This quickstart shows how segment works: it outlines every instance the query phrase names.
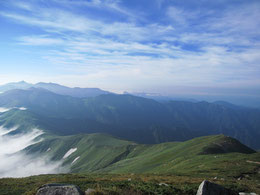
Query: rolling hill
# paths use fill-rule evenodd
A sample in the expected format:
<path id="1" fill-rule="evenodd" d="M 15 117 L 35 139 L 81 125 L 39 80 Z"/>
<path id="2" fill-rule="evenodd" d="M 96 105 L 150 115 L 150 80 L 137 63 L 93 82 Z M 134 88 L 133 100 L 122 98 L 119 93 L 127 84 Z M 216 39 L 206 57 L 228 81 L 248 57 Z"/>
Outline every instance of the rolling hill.
<path id="1" fill-rule="evenodd" d="M 195 194 L 200 182 L 206 178 L 222 184 L 238 192 L 242 191 L 259 193 L 257 184 L 259 180 L 259 165 L 260 157 L 258 153 L 230 137 L 222 135 L 209 136 L 197 138 L 183 142 L 172 142 L 150 145 L 140 144 L 116 138 L 109 135 L 97 133 L 93 134 L 82 134 L 67 136 L 58 136 L 46 133 L 41 136 L 41 141 L 33 144 L 24 149 L 21 153 L 26 153 L 30 160 L 41 159 L 45 159 L 44 156 L 48 156 L 49 160 L 48 164 L 52 165 L 57 163 L 64 167 L 69 173 L 65 174 L 47 175 L 43 175 L 19 178 L 0 178 L 0 194 L 34 194 L 41 185 L 48 183 L 69 183 L 79 185 L 81 189 L 93 188 L 103 194 L 191 194 Z"/>
<path id="2" fill-rule="evenodd" d="M 259 154 L 254 151 L 233 138 L 222 135 L 210 136 L 196 138 L 183 142 L 171 142 L 152 145 L 136 144 L 136 143 L 115 138 L 109 135 L 101 134 L 81 134 L 70 136 L 56 136 L 44 135 L 44 141 L 31 145 L 25 149 L 28 154 L 38 155 L 43 156 L 48 154 L 53 162 L 63 160 L 63 166 L 68 167 L 70 172 L 77 173 L 142 173 L 173 174 L 190 175 L 194 174 L 199 175 L 208 175 L 226 177 L 238 177 L 243 173 L 247 171 L 253 172 L 258 165 L 248 163 L 249 160 L 258 162 L 260 158 Z"/>

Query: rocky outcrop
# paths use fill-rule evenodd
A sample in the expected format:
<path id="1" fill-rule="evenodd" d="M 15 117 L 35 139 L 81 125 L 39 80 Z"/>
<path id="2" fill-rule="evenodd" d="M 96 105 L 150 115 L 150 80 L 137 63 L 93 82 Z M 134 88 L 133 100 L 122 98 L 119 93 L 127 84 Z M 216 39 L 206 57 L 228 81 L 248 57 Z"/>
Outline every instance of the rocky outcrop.
<path id="1" fill-rule="evenodd" d="M 89 188 L 85 191 L 85 195 L 90 195 L 96 192 L 96 190 Z"/>
<path id="2" fill-rule="evenodd" d="M 229 189 L 225 188 L 224 187 L 214 183 L 212 183 L 206 180 L 204 180 L 200 185 L 197 192 L 197 195 L 239 195 L 239 194 Z"/>
<path id="3" fill-rule="evenodd" d="M 77 186 L 69 184 L 46 184 L 42 186 L 38 189 L 36 195 L 84 195 L 84 191 L 83 193 Z"/>

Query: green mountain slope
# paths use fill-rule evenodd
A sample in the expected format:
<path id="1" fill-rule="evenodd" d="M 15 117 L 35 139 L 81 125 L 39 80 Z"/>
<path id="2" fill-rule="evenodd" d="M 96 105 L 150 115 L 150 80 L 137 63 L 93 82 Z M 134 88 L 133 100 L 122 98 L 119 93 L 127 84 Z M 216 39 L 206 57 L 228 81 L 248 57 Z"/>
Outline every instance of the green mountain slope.
<path id="1" fill-rule="evenodd" d="M 202 137 L 183 142 L 174 142 L 151 145 L 142 145 L 127 141 L 122 140 L 103 134 L 82 134 L 71 136 L 55 136 L 45 135 L 45 140 L 39 143 L 32 145 L 26 149 L 26 153 L 37 155 L 50 155 L 52 160 L 63 160 L 63 165 L 70 168 L 73 173 L 156 173 L 161 174 L 165 173 L 184 174 L 188 175 L 192 174 L 239 177 L 242 173 L 249 172 L 253 172 L 256 168 L 258 164 L 248 163 L 248 161 L 260 161 L 260 154 L 249 148 L 232 138 L 222 135 Z M 74 150 L 70 155 L 64 158 L 70 149 Z M 208 150 L 213 147 L 215 150 Z"/>

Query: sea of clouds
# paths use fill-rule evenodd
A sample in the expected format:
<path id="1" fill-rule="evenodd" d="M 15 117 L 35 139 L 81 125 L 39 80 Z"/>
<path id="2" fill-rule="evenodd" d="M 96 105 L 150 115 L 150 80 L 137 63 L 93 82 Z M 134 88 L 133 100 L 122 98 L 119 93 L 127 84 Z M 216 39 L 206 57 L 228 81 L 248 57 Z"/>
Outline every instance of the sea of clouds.
<path id="1" fill-rule="evenodd" d="M 42 140 L 38 139 L 35 139 L 39 136 L 43 134 L 43 131 L 38 129 L 34 129 L 26 133 L 15 135 L 7 134 L 14 130 L 18 127 L 7 129 L 0 125 L 0 178 L 5 177 L 24 177 L 33 175 L 44 174 L 56 173 L 67 172 L 61 167 L 62 161 L 54 162 L 50 160 L 47 154 L 42 156 L 31 155 L 27 154 L 22 150 L 31 145 Z"/>

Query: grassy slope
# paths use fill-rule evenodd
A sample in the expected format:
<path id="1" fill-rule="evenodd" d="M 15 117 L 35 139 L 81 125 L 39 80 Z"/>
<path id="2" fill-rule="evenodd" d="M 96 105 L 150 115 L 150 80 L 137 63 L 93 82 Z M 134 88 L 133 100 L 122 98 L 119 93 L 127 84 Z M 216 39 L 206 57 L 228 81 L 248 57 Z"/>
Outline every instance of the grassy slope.
<path id="1" fill-rule="evenodd" d="M 260 162 L 260 153 L 254 153 L 254 151 L 231 138 L 222 135 L 212 136 L 208 136 L 197 138 L 184 142 L 173 142 L 151 145 L 146 145 L 136 144 L 132 142 L 121 140 L 105 134 L 82 134 L 73 136 L 47 136 L 44 141 L 27 148 L 27 152 L 32 153 L 41 151 L 41 155 L 49 153 L 54 161 L 61 159 L 70 148 L 77 148 L 77 151 L 73 153 L 64 161 L 64 165 L 71 166 L 71 172 L 79 173 L 151 173 L 164 174 L 169 173 L 187 175 L 195 174 L 203 176 L 232 177 L 239 177 L 244 173 L 253 172 L 258 168 L 256 164 L 247 162 L 248 160 Z M 80 157 L 76 162 L 71 164 L 76 157 Z M 48 152 L 45 152 L 50 148 L 52 149 Z M 211 154 L 208 152 L 216 152 Z M 222 151 L 224 153 L 218 153 Z"/>
<path id="2" fill-rule="evenodd" d="M 67 158 L 64 161 L 64 165 L 70 166 L 72 162 L 76 157 L 81 156 L 71 168 L 73 172 L 82 172 L 83 170 L 86 172 L 92 172 L 107 166 L 113 162 L 117 156 L 124 152 L 128 146 L 133 143 L 127 141 L 116 139 L 110 136 L 103 134 L 88 134 L 90 135 L 82 134 L 77 135 L 69 136 L 45 136 L 45 141 L 39 143 L 29 147 L 26 149 L 28 153 L 40 152 L 40 154 L 48 154 L 52 156 L 52 160 L 58 160 L 62 159 L 66 152 L 73 148 L 77 148 L 77 151 L 73 153 Z M 49 152 L 46 151 L 50 148 Z"/>
<path id="3" fill-rule="evenodd" d="M 155 174 L 60 174 L 56 175 L 42 175 L 23 178 L 6 178 L 0 179 L 0 195 L 19 195 L 23 194 L 34 195 L 39 187 L 47 183 L 65 183 L 78 185 L 83 190 L 90 188 L 96 189 L 101 194 L 109 194 L 118 195 L 127 194 L 125 195 L 134 194 L 173 194 L 192 195 L 196 194 L 197 189 L 200 183 L 205 179 L 206 179 L 224 186 L 238 192 L 255 192 L 259 194 L 260 190 L 259 186 L 257 184 L 257 180 L 253 180 L 250 178 L 246 178 L 242 180 L 239 180 L 228 178 L 224 180 L 222 178 L 214 179 L 212 177 L 190 176 L 181 176 L 170 174 L 163 174 L 159 175 Z M 164 182 L 165 184 L 159 185 Z"/>
<path id="4" fill-rule="evenodd" d="M 0 125 L 2 125 L 8 128 L 11 127 L 15 126 L 19 126 L 20 128 L 18 129 L 25 129 L 29 130 L 35 127 L 38 122 L 37 120 L 32 113 L 26 111 L 22 111 L 18 109 L 13 109 L 9 111 L 4 113 L 0 113 Z"/>
<path id="5" fill-rule="evenodd" d="M 33 153 L 37 150 L 42 155 L 50 148 L 49 154 L 53 155 L 53 160 L 61 159 L 70 148 L 78 148 L 78 150 L 69 156 L 63 163 L 68 166 L 77 156 L 81 156 L 78 161 L 72 165 L 71 169 L 74 174 L 45 175 L 22 178 L 10 178 L 0 179 L 0 194 L 34 194 L 39 186 L 48 183 L 69 183 L 79 185 L 82 190 L 89 188 L 94 188 L 105 194 L 195 194 L 200 182 L 207 179 L 238 191 L 243 191 L 260 193 L 260 188 L 258 184 L 260 180 L 259 173 L 259 164 L 254 162 L 260 162 L 260 153 L 251 153 L 253 151 L 231 138 L 222 135 L 201 137 L 184 142 L 165 143 L 154 145 L 139 145 L 132 142 L 122 140 L 103 134 L 83 134 L 72 136 L 56 136 L 44 135 L 46 140 L 27 148 L 27 152 Z M 238 152 L 219 154 L 201 154 L 210 151 L 207 149 L 213 147 L 216 152 L 229 148 L 233 152 L 235 147 Z M 168 186 L 158 184 L 167 182 Z"/>
<path id="6" fill-rule="evenodd" d="M 228 138 L 221 135 L 219 136 L 211 136 L 194 139 L 186 142 L 178 143 L 167 143 L 150 146 L 139 146 L 134 151 L 130 153 L 128 157 L 100 171 L 100 172 L 125 173 L 141 173 L 145 172 L 146 173 L 167 174 L 167 173 L 183 175 L 197 175 L 201 176 L 224 177 L 238 178 L 245 173 L 255 173 L 255 172 L 259 165 L 246 162 L 249 160 L 260 162 L 260 153 L 248 154 L 235 153 L 219 154 L 213 154 L 201 155 L 200 153 L 206 148 L 214 142 L 216 143 L 220 142 L 221 143 Z M 242 145 L 238 145 L 238 147 L 242 147 Z M 243 152 L 245 148 L 241 148 Z"/>

